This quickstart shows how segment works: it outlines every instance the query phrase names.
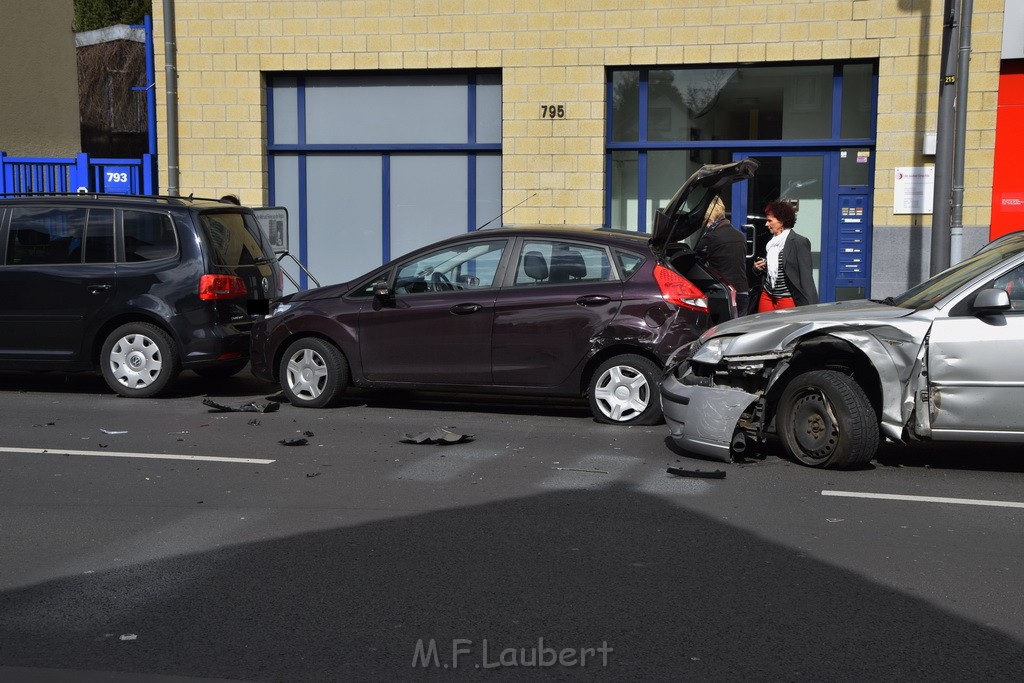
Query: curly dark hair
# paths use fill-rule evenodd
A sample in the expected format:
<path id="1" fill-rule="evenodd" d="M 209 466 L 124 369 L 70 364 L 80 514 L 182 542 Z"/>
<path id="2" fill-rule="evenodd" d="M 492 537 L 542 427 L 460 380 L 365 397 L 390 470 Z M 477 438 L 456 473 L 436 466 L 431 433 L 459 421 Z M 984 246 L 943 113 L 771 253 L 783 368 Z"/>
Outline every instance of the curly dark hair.
<path id="1" fill-rule="evenodd" d="M 772 215 L 780 221 L 784 228 L 794 228 L 796 221 L 796 212 L 791 201 L 784 199 L 780 199 L 769 202 L 765 208 L 765 215 Z"/>

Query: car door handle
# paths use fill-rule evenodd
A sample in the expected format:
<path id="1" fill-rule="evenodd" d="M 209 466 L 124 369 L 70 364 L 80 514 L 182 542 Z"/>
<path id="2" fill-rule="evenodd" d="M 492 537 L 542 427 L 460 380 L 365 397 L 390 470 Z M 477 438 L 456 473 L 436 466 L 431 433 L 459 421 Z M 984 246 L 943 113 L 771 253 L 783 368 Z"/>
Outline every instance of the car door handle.
<path id="1" fill-rule="evenodd" d="M 90 293 L 97 293 L 108 290 L 112 289 L 112 285 L 108 284 L 94 284 L 92 285 L 88 285 L 88 289 Z"/>
<path id="2" fill-rule="evenodd" d="M 577 298 L 576 301 L 577 305 L 586 306 L 593 306 L 605 304 L 611 300 L 610 297 L 603 295 L 585 295 Z"/>
<path id="3" fill-rule="evenodd" d="M 474 303 L 463 303 L 455 305 L 450 308 L 450 313 L 457 315 L 463 315 L 475 313 L 483 309 L 482 305 Z"/>

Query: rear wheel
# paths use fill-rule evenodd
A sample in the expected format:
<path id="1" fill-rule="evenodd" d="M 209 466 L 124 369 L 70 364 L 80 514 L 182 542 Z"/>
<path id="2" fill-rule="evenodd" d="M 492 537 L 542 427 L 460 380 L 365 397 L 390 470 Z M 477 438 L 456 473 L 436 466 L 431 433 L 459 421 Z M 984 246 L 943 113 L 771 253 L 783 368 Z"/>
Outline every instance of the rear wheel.
<path id="1" fill-rule="evenodd" d="M 593 414 L 599 422 L 614 424 L 637 424 L 644 425 L 657 424 L 662 418 L 660 398 L 657 394 L 660 372 L 656 364 L 643 356 L 628 354 L 614 357 L 601 364 L 591 378 L 588 395 Z"/>
<path id="2" fill-rule="evenodd" d="M 864 392 L 854 379 L 837 371 L 826 370 L 809 372 L 799 375 L 788 384 L 780 399 L 777 415 L 777 430 L 788 453 L 798 461 L 808 466 L 835 469 L 849 469 L 864 465 L 874 457 L 879 445 L 879 432 L 878 417 Z"/>
<path id="3" fill-rule="evenodd" d="M 300 407 L 320 408 L 327 407 L 335 403 L 348 383 L 349 371 L 347 362 L 339 349 L 325 340 L 310 337 L 298 340 L 290 345 L 285 352 L 280 364 L 279 373 L 282 389 L 292 405 Z"/>
<path id="4" fill-rule="evenodd" d="M 102 374 L 109 387 L 122 396 L 137 398 L 151 397 L 160 393 L 179 372 L 179 353 L 171 337 L 159 327 L 150 323 L 138 322 L 123 325 L 114 330 L 107 338 L 102 347 L 100 362 Z"/>

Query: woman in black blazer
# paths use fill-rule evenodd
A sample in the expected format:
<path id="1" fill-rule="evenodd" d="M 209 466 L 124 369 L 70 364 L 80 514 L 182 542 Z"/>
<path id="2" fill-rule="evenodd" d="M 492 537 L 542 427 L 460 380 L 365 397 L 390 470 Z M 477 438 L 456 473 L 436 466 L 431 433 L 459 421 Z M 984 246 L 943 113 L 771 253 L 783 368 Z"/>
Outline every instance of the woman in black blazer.
<path id="1" fill-rule="evenodd" d="M 768 229 L 773 236 L 768 242 L 766 258 L 756 260 L 753 267 L 763 278 L 762 290 L 757 309 L 758 313 L 778 309 L 818 303 L 819 299 L 812 272 L 811 245 L 808 239 L 792 230 L 796 220 L 796 213 L 791 203 L 784 200 L 777 200 L 769 203 L 765 209 Z"/>

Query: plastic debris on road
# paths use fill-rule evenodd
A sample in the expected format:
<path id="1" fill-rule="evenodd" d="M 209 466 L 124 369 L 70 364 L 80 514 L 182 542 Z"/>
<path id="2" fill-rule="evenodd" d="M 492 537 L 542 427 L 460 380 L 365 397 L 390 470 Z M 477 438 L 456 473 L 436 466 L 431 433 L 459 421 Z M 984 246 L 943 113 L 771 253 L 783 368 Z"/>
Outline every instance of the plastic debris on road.
<path id="1" fill-rule="evenodd" d="M 437 427 L 429 431 L 416 434 L 405 434 L 400 441 L 404 443 L 447 445 L 471 441 L 474 437 L 474 434 L 461 434 L 453 431 L 448 427 Z"/>
<path id="2" fill-rule="evenodd" d="M 717 479 L 724 479 L 726 476 L 726 472 L 719 470 L 712 471 L 692 470 L 685 470 L 674 467 L 668 467 L 666 472 L 678 476 Z"/>
<path id="3" fill-rule="evenodd" d="M 209 398 L 203 398 L 202 404 L 211 408 L 211 412 L 246 412 L 265 413 L 277 411 L 280 407 L 280 403 L 272 402 L 264 404 L 253 401 L 243 404 L 236 408 L 219 403 Z"/>

